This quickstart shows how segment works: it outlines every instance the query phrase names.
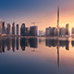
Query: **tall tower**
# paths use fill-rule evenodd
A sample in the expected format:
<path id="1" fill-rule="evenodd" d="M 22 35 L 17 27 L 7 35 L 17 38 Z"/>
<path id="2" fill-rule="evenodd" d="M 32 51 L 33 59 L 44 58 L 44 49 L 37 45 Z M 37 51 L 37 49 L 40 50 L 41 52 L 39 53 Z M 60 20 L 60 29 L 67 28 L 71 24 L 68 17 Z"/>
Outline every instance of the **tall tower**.
<path id="1" fill-rule="evenodd" d="M 57 17 L 57 34 L 59 37 L 59 8 L 58 6 Z"/>
<path id="2" fill-rule="evenodd" d="M 17 23 L 16 28 L 16 33 L 18 36 L 19 32 L 19 25 Z"/>
<path id="3" fill-rule="evenodd" d="M 25 25 L 24 22 L 21 26 L 21 36 L 25 36 Z"/>
<path id="4" fill-rule="evenodd" d="M 7 34 L 10 34 L 10 24 L 8 22 L 7 27 Z"/>
<path id="5" fill-rule="evenodd" d="M 13 22 L 12 25 L 12 34 L 15 34 L 15 22 Z"/>
<path id="6" fill-rule="evenodd" d="M 5 34 L 5 22 L 3 22 L 2 25 L 2 34 Z"/>

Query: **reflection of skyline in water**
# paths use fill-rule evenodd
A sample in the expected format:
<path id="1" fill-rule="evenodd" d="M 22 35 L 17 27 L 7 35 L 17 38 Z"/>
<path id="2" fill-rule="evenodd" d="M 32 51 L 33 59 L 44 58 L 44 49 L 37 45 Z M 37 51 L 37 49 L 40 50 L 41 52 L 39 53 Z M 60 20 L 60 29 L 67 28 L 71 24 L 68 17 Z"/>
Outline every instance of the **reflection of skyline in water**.
<path id="1" fill-rule="evenodd" d="M 5 52 L 5 47 L 7 47 L 7 50 L 10 51 L 12 47 L 12 51 L 15 52 L 15 50 L 19 50 L 19 45 L 21 47 L 22 51 L 25 51 L 25 47 L 31 46 L 29 47 L 33 48 L 37 48 L 38 46 L 37 38 L 10 38 L 12 39 L 8 38 L 3 38 L 5 39 L 0 39 L 0 53 Z"/>
<path id="2" fill-rule="evenodd" d="M 10 51 L 12 47 L 12 51 L 15 52 L 15 50 L 19 50 L 19 45 L 21 47 L 22 51 L 26 51 L 25 50 L 26 47 L 35 48 L 33 49 L 38 48 L 38 39 L 36 38 L 7 38 L 3 39 L 0 39 L 0 50 L 1 54 L 3 52 L 5 52 L 5 47 L 7 47 L 7 50 Z M 65 47 L 65 49 L 69 51 L 69 45 L 70 41 L 68 40 L 64 40 L 50 39 L 44 39 L 46 40 L 41 39 L 43 40 L 39 39 L 39 43 L 41 43 L 45 42 L 45 45 L 49 47 L 49 48 L 53 47 L 58 47 L 58 43 L 59 43 L 59 47 Z M 74 46 L 74 41 L 71 41 L 71 44 L 73 48 Z M 59 48 L 57 48 L 57 49 L 58 49 Z"/>
<path id="3" fill-rule="evenodd" d="M 58 46 L 58 42 L 59 42 L 59 47 L 65 47 L 66 50 L 69 50 L 69 40 L 59 40 L 55 39 L 57 40 L 53 39 L 46 39 L 46 46 L 53 47 L 54 47 Z"/>
<path id="4" fill-rule="evenodd" d="M 7 51 L 10 51 L 12 49 L 13 52 L 15 52 L 17 49 L 19 52 L 20 46 L 22 51 L 25 51 L 26 50 L 26 47 L 29 47 L 32 48 L 33 50 L 31 50 L 31 52 L 35 52 L 35 48 L 38 48 L 38 42 L 41 43 L 45 42 L 45 46 L 48 46 L 50 49 L 52 46 L 53 48 L 56 47 L 57 51 L 56 53 L 57 53 L 57 67 L 59 68 L 59 65 L 60 65 L 60 51 L 59 50 L 60 50 L 60 47 L 65 47 L 66 50 L 69 51 L 69 44 L 70 44 L 70 41 L 69 40 L 57 40 L 57 39 L 43 39 L 42 40 L 37 38 L 5 38 L 5 39 L 0 39 L 0 53 L 2 53 L 2 52 L 4 53 L 7 46 Z M 74 46 L 74 41 L 71 41 L 72 46 Z M 38 40 L 40 40 L 38 41 Z M 50 57 L 48 56 L 48 57 Z M 52 49 L 51 49 L 52 50 Z"/>

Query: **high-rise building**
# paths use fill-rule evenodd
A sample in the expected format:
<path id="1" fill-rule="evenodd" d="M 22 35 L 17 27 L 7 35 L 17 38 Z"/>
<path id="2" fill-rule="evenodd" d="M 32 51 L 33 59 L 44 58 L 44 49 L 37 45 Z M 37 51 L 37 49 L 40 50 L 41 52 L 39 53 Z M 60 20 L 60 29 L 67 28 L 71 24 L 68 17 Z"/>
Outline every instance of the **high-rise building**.
<path id="1" fill-rule="evenodd" d="M 29 36 L 29 32 L 30 30 L 27 26 L 25 29 L 26 36 Z"/>
<path id="2" fill-rule="evenodd" d="M 10 24 L 8 22 L 7 27 L 7 34 L 10 34 Z"/>
<path id="3" fill-rule="evenodd" d="M 17 23 L 16 28 L 16 33 L 18 36 L 19 32 L 19 25 Z"/>
<path id="4" fill-rule="evenodd" d="M 69 24 L 66 24 L 66 35 L 69 35 Z"/>
<path id="5" fill-rule="evenodd" d="M 49 36 L 49 28 L 46 28 L 46 36 Z"/>
<path id="6" fill-rule="evenodd" d="M 13 22 L 12 25 L 12 34 L 15 34 L 15 22 Z"/>
<path id="7" fill-rule="evenodd" d="M 37 26 L 34 26 L 30 27 L 30 35 L 33 36 L 37 36 Z"/>
<path id="8" fill-rule="evenodd" d="M 74 36 L 74 27 L 72 27 L 72 36 Z"/>
<path id="9" fill-rule="evenodd" d="M 2 34 L 2 23 L 4 22 L 0 21 L 0 34 Z"/>
<path id="10" fill-rule="evenodd" d="M 57 34 L 59 37 L 59 8 L 58 6 L 57 17 Z"/>
<path id="11" fill-rule="evenodd" d="M 5 22 L 3 22 L 2 25 L 2 34 L 5 34 Z"/>
<path id="12" fill-rule="evenodd" d="M 54 27 L 52 28 L 53 34 L 53 36 L 56 36 L 57 35 L 57 31 L 56 27 Z"/>
<path id="13" fill-rule="evenodd" d="M 25 25 L 24 22 L 21 26 L 20 32 L 21 30 L 21 36 L 25 36 Z"/>
<path id="14" fill-rule="evenodd" d="M 44 35 L 44 32 L 41 30 L 39 30 L 39 36 Z"/>
<path id="15" fill-rule="evenodd" d="M 65 36 L 66 32 L 66 30 L 63 26 L 61 29 L 60 27 L 60 34 L 61 36 Z"/>

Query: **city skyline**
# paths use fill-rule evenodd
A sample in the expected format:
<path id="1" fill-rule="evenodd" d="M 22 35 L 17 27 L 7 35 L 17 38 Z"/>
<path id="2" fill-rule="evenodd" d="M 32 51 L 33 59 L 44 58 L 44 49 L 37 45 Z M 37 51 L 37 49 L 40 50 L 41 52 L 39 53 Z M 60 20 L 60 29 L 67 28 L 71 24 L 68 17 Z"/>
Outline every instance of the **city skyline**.
<path id="1" fill-rule="evenodd" d="M 6 22 L 6 24 L 9 23 L 11 24 L 13 22 L 17 22 L 15 23 L 21 25 L 22 22 L 26 24 L 27 27 L 32 26 L 34 26 L 30 23 L 33 22 L 40 22 L 35 24 L 38 26 L 39 30 L 41 30 L 45 31 L 45 28 L 49 26 L 56 27 L 57 23 L 56 20 L 57 22 L 57 14 L 56 16 L 57 12 L 57 8 L 59 5 L 60 13 L 60 18 L 59 16 L 60 22 L 59 20 L 60 27 L 61 27 L 68 23 L 70 24 L 70 27 L 69 28 L 71 32 L 71 29 L 74 23 L 73 20 L 74 22 L 73 17 L 74 19 L 73 11 L 74 13 L 73 6 L 74 8 L 73 3 L 74 1 L 72 0 L 61 0 L 63 1 L 59 0 L 54 1 L 56 0 L 31 0 L 33 1 L 27 0 L 29 1 L 25 0 L 20 0 L 22 1 L 18 0 L 13 1 L 7 0 L 8 1 L 4 0 L 0 0 L 0 10 L 1 10 L 0 14 L 0 18 L 1 20 Z M 4 3 L 4 7 L 3 5 Z"/>

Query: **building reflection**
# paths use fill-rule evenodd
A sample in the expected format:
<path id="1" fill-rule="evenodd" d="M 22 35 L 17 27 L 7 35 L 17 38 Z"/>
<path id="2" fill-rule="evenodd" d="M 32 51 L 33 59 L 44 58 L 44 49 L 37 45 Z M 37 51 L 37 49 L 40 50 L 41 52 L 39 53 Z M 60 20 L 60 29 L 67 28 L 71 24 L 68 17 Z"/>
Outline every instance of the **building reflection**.
<path id="1" fill-rule="evenodd" d="M 38 42 L 37 38 L 16 38 L 12 37 L 14 38 L 5 38 L 1 39 L 0 37 L 0 53 L 5 52 L 5 47 L 7 47 L 7 49 L 9 52 L 12 47 L 12 51 L 15 52 L 15 50 L 20 50 L 19 49 L 19 44 L 21 47 L 22 51 L 26 51 L 25 50 L 26 47 L 30 47 L 34 49 L 38 47 Z M 45 42 L 46 46 L 51 47 L 57 47 L 59 43 L 59 47 L 65 47 L 66 50 L 69 50 L 69 43 L 71 43 L 67 40 L 63 40 L 51 39 L 46 39 Z M 74 46 L 74 41 L 71 42 L 72 46 Z M 41 41 L 41 40 L 39 40 L 39 44 Z M 44 40 L 42 40 L 42 41 L 43 41 Z M 16 48 L 17 49 L 15 49 L 15 48 Z"/>
<path id="2" fill-rule="evenodd" d="M 51 47 L 51 46 L 54 47 L 58 46 L 58 42 L 59 43 L 59 47 L 65 47 L 67 51 L 68 49 L 69 51 L 69 41 L 67 40 L 63 40 L 51 39 L 46 39 L 46 46 Z"/>
<path id="3" fill-rule="evenodd" d="M 22 50 L 25 51 L 25 38 L 21 38 L 20 41 L 20 45 Z"/>
<path id="4" fill-rule="evenodd" d="M 59 40 L 57 38 L 57 63 L 59 69 Z"/>
<path id="5" fill-rule="evenodd" d="M 16 49 L 19 50 L 19 38 L 16 38 Z"/>
<path id="6" fill-rule="evenodd" d="M 46 39 L 46 46 L 50 47 L 48 48 L 53 47 L 57 47 L 57 64 L 59 69 L 59 51 L 60 47 L 65 47 L 66 50 L 69 50 L 69 42 L 70 44 L 69 40 L 64 40 L 52 39 Z M 72 42 L 72 46 L 74 44 L 73 40 Z"/>
<path id="7" fill-rule="evenodd" d="M 15 52 L 15 38 L 12 38 L 12 51 Z"/>
<path id="8" fill-rule="evenodd" d="M 10 48 L 10 38 L 7 38 L 6 41 L 7 49 L 9 52 Z"/>
<path id="9" fill-rule="evenodd" d="M 37 38 L 31 38 L 29 39 L 30 47 L 35 48 L 37 48 Z"/>
<path id="10" fill-rule="evenodd" d="M 72 47 L 74 47 L 74 41 L 73 40 L 71 41 Z"/>
<path id="11" fill-rule="evenodd" d="M 2 53 L 2 40 L 0 38 L 0 53 Z"/>
<path id="12" fill-rule="evenodd" d="M 15 52 L 15 51 L 20 49 L 21 46 L 21 50 L 24 51 L 26 50 L 26 47 L 30 47 L 33 48 L 32 52 L 35 52 L 35 49 L 38 48 L 38 39 L 36 38 L 16 38 L 12 37 L 14 38 L 3 38 L 1 39 L 0 37 L 0 53 L 4 53 L 7 47 L 7 51 L 10 51 L 12 47 L 12 51 Z M 59 53 L 60 47 L 65 47 L 66 50 L 69 51 L 69 44 L 70 44 L 69 40 L 65 40 L 51 39 L 45 39 L 45 42 L 46 46 L 50 47 L 48 48 L 52 47 L 56 47 L 57 49 L 57 65 L 59 69 L 59 59 L 60 61 L 59 57 Z M 42 43 L 44 40 L 39 39 L 39 43 Z M 72 47 L 74 46 L 74 41 L 71 41 Z M 15 50 L 15 48 L 16 48 L 16 49 Z"/>
<path id="13" fill-rule="evenodd" d="M 7 41 L 3 40 L 2 41 L 2 52 L 5 52 L 5 48 L 6 44 L 4 43 Z"/>
<path id="14" fill-rule="evenodd" d="M 25 51 L 25 49 L 26 47 L 30 47 L 34 49 L 34 48 L 37 48 L 38 47 L 38 41 L 37 41 L 37 38 L 15 38 L 14 36 L 13 38 L 4 38 L 2 39 L 0 38 L 0 53 L 2 53 L 3 52 L 4 53 L 7 46 L 7 51 L 10 51 L 11 50 L 11 47 L 13 52 L 15 52 L 16 50 L 19 50 L 19 45 L 20 45 L 21 49 L 22 49 L 22 51 Z M 17 48 L 15 49 L 15 48 Z M 20 44 L 19 44 L 20 43 Z"/>

